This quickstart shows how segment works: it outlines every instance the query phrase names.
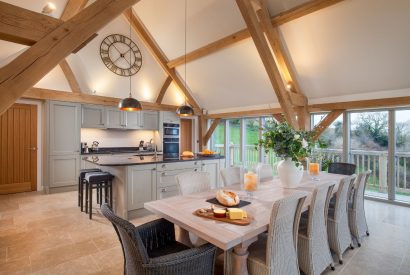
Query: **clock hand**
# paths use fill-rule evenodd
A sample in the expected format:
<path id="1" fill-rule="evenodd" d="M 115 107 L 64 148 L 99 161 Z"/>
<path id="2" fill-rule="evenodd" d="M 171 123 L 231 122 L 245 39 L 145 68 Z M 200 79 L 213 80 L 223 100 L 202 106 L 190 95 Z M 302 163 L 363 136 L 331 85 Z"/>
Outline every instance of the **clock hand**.
<path id="1" fill-rule="evenodd" d="M 121 58 L 122 58 L 121 54 L 117 59 L 112 62 L 114 63 L 120 59 Z"/>
<path id="2" fill-rule="evenodd" d="M 119 49 L 115 46 L 115 43 L 112 44 L 113 46 L 117 51 L 121 56 L 121 53 Z"/>

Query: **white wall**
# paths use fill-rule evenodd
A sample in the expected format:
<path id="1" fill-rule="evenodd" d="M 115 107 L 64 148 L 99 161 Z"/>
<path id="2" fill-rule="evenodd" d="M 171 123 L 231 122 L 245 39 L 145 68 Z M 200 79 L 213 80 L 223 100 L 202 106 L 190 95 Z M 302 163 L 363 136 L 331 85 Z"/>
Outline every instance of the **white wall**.
<path id="1" fill-rule="evenodd" d="M 138 147 L 140 140 L 144 140 L 144 141 L 149 143 L 150 139 L 154 139 L 154 135 L 155 131 L 128 130 L 116 130 L 112 129 L 108 130 L 99 129 L 83 128 L 81 131 L 81 142 L 86 142 L 90 147 L 93 141 L 99 141 L 99 147 Z"/>

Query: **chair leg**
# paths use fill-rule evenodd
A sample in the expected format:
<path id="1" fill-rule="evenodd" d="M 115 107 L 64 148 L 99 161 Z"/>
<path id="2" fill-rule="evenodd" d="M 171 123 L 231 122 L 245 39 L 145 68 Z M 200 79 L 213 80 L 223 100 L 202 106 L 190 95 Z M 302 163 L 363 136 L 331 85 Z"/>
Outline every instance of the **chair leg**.
<path id="1" fill-rule="evenodd" d="M 368 230 L 366 232 L 367 237 L 368 236 L 370 236 L 370 234 Z"/>
<path id="2" fill-rule="evenodd" d="M 354 250 L 354 247 L 352 242 L 350 245 L 350 249 L 353 250 Z"/>
<path id="3" fill-rule="evenodd" d="M 330 265 L 332 271 L 336 270 L 335 269 L 335 267 L 333 263 Z"/>
<path id="4" fill-rule="evenodd" d="M 78 177 L 78 206 L 80 206 L 81 196 L 80 190 L 81 182 L 81 177 Z"/>
<path id="5" fill-rule="evenodd" d="M 100 196 L 99 200 L 100 208 L 103 202 L 102 200 L 103 196 L 102 197 L 103 189 L 103 184 L 105 183 L 100 183 L 99 188 L 99 192 L 100 192 L 99 194 Z"/>
<path id="6" fill-rule="evenodd" d="M 96 193 L 97 200 L 97 204 L 101 203 L 100 202 L 99 197 L 100 199 L 99 188 L 99 184 L 97 184 Z"/>
<path id="7" fill-rule="evenodd" d="M 110 206 L 112 209 L 113 207 L 113 201 L 112 186 L 112 180 L 110 183 L 109 192 Z"/>
<path id="8" fill-rule="evenodd" d="M 84 209 L 83 205 L 84 207 L 83 203 L 84 199 L 84 183 L 82 182 L 80 182 L 79 190 L 80 196 L 80 209 L 82 213 Z"/>
<path id="9" fill-rule="evenodd" d="M 85 194 L 85 213 L 88 214 L 88 210 L 89 198 L 89 184 L 87 180 L 85 183 L 86 196 Z"/>
<path id="10" fill-rule="evenodd" d="M 89 183 L 89 219 L 92 219 L 92 195 L 93 191 L 92 189 L 92 185 L 93 184 Z"/>

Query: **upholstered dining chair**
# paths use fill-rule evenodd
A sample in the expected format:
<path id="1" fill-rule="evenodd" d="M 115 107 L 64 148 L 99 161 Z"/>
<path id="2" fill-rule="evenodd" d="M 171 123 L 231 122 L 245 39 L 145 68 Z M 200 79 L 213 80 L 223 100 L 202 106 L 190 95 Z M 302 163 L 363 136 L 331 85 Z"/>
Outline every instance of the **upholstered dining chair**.
<path id="1" fill-rule="evenodd" d="M 197 248 L 190 248 L 175 240 L 175 236 L 174 225 L 166 220 L 162 219 L 155 220 L 137 227 L 125 220 L 115 215 L 111 210 L 107 204 L 103 204 L 101 208 L 102 213 L 112 224 L 118 236 L 123 249 L 124 261 L 124 274 L 129 275 L 139 274 L 142 275 L 162 274 L 173 275 L 187 274 L 196 275 L 209 275 L 214 274 L 214 266 L 216 254 L 216 247 L 210 244 L 206 244 Z"/>
<path id="2" fill-rule="evenodd" d="M 356 166 L 355 164 L 338 162 L 333 162 L 335 163 L 330 163 L 328 168 L 328 172 L 331 173 L 347 175 L 351 175 L 355 174 Z"/>
<path id="3" fill-rule="evenodd" d="M 244 170 L 242 167 L 237 167 L 233 166 L 235 167 L 230 167 L 222 169 L 220 170 L 222 180 L 225 187 L 241 183 L 241 176 L 243 176 Z"/>
<path id="4" fill-rule="evenodd" d="M 207 191 L 211 189 L 210 176 L 208 172 L 194 171 L 190 172 L 187 172 L 176 175 L 176 180 L 178 184 L 180 192 L 181 195 L 185 195 Z"/>
<path id="5" fill-rule="evenodd" d="M 256 169 L 259 175 L 260 179 L 261 182 L 268 181 L 272 180 L 273 178 L 273 169 L 271 165 L 269 164 L 258 163 L 258 164 L 256 167 Z"/>
<path id="6" fill-rule="evenodd" d="M 364 205 L 364 197 L 365 187 L 368 180 L 372 171 L 368 169 L 368 171 L 359 174 L 355 182 L 353 190 L 352 200 L 349 204 L 348 211 L 349 223 L 350 231 L 356 240 L 359 247 L 361 246 L 361 241 L 364 236 L 369 236 L 369 232 L 368 225 L 366 219 Z"/>
<path id="7" fill-rule="evenodd" d="M 335 204 L 329 207 L 327 222 L 327 226 L 328 238 L 331 251 L 333 251 L 338 256 L 340 264 L 343 264 L 343 260 L 342 256 L 344 251 L 349 247 L 353 250 L 352 238 L 350 232 L 348 220 L 348 207 L 349 195 L 351 191 L 355 180 L 357 175 L 353 175 L 344 178 L 340 180 L 338 188 L 336 195 Z"/>
<path id="8" fill-rule="evenodd" d="M 312 195 L 311 202 L 307 215 L 303 214 L 301 220 L 298 237 L 298 257 L 300 269 L 307 275 L 312 275 L 321 274 L 329 265 L 333 271 L 334 269 L 334 265 L 331 254 L 328 241 L 326 225 L 329 202 L 335 183 L 333 182 L 328 182 L 322 184 L 315 188 Z"/>
<path id="9" fill-rule="evenodd" d="M 299 223 L 302 208 L 308 192 L 299 192 L 289 197 L 275 202 L 272 208 L 268 232 L 258 236 L 258 240 L 248 248 L 249 254 L 247 262 L 248 270 L 250 275 L 255 274 L 267 274 L 271 275 L 294 274 L 299 274 L 298 258 L 297 251 L 297 243 Z"/>
<path id="10" fill-rule="evenodd" d="M 194 171 L 192 172 L 188 172 L 179 174 L 176 176 L 176 180 L 179 186 L 180 194 L 183 195 L 187 195 L 195 193 L 203 192 L 207 191 L 211 189 L 210 176 L 208 172 Z M 196 235 L 190 232 L 189 233 L 189 238 L 193 246 L 197 247 L 203 245 L 207 242 Z"/>

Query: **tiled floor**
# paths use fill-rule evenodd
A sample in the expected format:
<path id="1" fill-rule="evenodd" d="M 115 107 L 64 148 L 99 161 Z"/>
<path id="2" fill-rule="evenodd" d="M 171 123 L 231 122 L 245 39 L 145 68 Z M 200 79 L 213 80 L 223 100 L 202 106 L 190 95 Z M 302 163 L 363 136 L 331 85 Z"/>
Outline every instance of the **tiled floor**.
<path id="1" fill-rule="evenodd" d="M 77 192 L 46 195 L 39 193 L 30 193 L 0 196 L 0 274 L 122 274 L 123 261 L 121 248 L 112 226 L 99 214 L 94 215 L 91 222 L 85 214 L 80 212 L 77 206 Z M 336 264 L 336 272 L 328 271 L 327 274 L 354 274 L 367 275 L 410 274 L 410 208 L 395 206 L 366 200 L 366 208 L 371 236 L 365 239 L 362 247 L 347 251 L 344 256 L 346 261 L 343 266 Z M 153 218 L 153 215 L 145 218 L 133 220 L 134 225 L 141 224 Z"/>

